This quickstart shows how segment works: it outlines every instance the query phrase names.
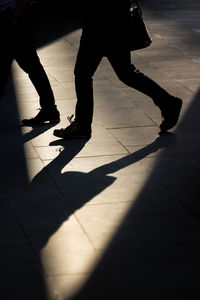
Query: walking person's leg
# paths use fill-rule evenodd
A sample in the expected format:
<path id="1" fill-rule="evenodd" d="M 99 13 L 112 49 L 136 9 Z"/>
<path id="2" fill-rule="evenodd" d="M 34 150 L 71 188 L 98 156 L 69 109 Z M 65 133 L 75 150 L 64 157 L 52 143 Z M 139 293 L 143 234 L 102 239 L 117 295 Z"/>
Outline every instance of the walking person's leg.
<path id="1" fill-rule="evenodd" d="M 37 125 L 42 124 L 47 121 L 51 123 L 56 123 L 60 121 L 60 117 L 59 113 L 55 104 L 55 100 L 54 96 L 49 80 L 37 54 L 37 52 L 32 39 L 32 34 L 31 25 L 29 19 L 29 14 L 26 15 L 26 11 L 24 15 L 18 26 L 16 38 L 16 43 L 15 58 L 20 67 L 27 73 L 37 92 L 39 96 L 39 100 L 41 109 L 39 113 L 33 118 L 29 119 L 25 119 L 21 121 L 23 125 Z"/>
<path id="2" fill-rule="evenodd" d="M 74 71 L 75 79 L 75 87 L 76 91 L 77 99 L 75 114 L 75 120 L 85 127 L 91 127 L 93 116 L 93 108 L 94 104 L 93 93 L 93 76 L 103 57 L 101 53 L 96 49 L 86 45 L 83 42 L 80 46 L 77 57 Z"/>
<path id="3" fill-rule="evenodd" d="M 102 58 L 102 54 L 98 50 L 83 42 L 81 42 L 78 52 L 74 71 L 75 79 L 75 85 L 77 100 L 75 111 L 75 121 L 70 125 L 64 129 L 54 130 L 54 134 L 55 136 L 67 139 L 78 138 L 89 138 L 91 135 L 91 127 L 93 116 L 93 76 Z"/>
<path id="4" fill-rule="evenodd" d="M 160 126 L 161 130 L 164 131 L 168 130 L 175 126 L 178 120 L 182 104 L 182 100 L 169 94 L 169 93 L 154 81 L 143 73 L 137 69 L 135 67 L 131 62 L 131 56 L 130 52 L 125 50 L 120 50 L 122 51 L 110 53 L 107 57 L 119 79 L 124 83 L 129 86 L 145 94 L 150 97 L 153 101 L 160 109 L 163 117 L 163 121 Z"/>

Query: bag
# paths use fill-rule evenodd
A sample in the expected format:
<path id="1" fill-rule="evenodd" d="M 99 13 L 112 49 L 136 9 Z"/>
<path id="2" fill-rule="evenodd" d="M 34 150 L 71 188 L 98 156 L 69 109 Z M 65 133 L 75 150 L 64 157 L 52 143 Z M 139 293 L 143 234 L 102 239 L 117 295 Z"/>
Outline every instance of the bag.
<path id="1" fill-rule="evenodd" d="M 150 34 L 144 22 L 142 14 L 142 11 L 137 2 L 135 0 L 136 5 L 135 6 L 130 8 L 129 12 L 128 29 L 128 47 L 130 51 L 141 49 L 148 47 L 152 42 L 152 38 L 151 40 Z"/>

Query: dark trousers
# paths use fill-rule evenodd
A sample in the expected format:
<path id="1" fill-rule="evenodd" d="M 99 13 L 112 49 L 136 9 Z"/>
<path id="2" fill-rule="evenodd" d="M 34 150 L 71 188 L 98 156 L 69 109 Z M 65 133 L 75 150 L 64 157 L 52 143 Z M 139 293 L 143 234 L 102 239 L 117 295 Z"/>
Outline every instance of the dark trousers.
<path id="1" fill-rule="evenodd" d="M 106 56 L 113 68 L 116 74 L 121 81 L 125 84 L 143 93 L 152 98 L 152 99 L 157 106 L 161 107 L 163 102 L 166 101 L 169 96 L 168 92 L 161 87 L 154 81 L 138 70 L 131 62 L 131 55 L 130 51 L 122 48 L 118 48 L 108 51 L 105 56 L 104 51 L 84 41 L 81 41 L 77 56 L 74 72 L 75 78 L 75 85 L 77 97 L 77 100 L 75 113 L 76 117 L 76 121 L 87 127 L 91 126 L 93 114 L 93 76 L 103 57 Z"/>
<path id="2" fill-rule="evenodd" d="M 53 108 L 55 103 L 54 95 L 49 82 L 48 78 L 44 69 L 40 61 L 35 48 L 32 38 L 32 31 L 30 21 L 30 13 L 28 8 L 17 25 L 12 25 L 9 20 L 10 10 L 6 11 L 0 14 L 0 37 L 1 41 L 0 58 L 0 96 L 2 95 L 9 75 L 11 65 L 14 58 L 22 70 L 27 73 L 37 92 L 39 96 L 40 104 L 41 108 L 46 109 Z"/>

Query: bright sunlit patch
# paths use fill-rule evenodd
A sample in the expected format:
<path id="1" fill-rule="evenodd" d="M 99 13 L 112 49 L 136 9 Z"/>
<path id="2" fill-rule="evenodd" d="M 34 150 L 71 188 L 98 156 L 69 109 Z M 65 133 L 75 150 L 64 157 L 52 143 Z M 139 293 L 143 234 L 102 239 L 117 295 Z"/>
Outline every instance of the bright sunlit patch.
<path id="1" fill-rule="evenodd" d="M 106 204 L 106 199 L 118 186 L 117 180 L 113 185 L 91 200 L 88 205 L 85 205 L 76 211 L 74 215 L 70 216 L 49 239 L 47 243 L 41 252 L 41 258 L 45 271 L 48 275 L 47 288 L 49 294 L 61 294 L 64 299 L 69 299 L 80 290 L 106 251 L 110 243 L 118 230 L 141 190 L 146 181 L 141 182 L 128 191 L 122 190 L 121 195 L 122 199 L 126 195 L 126 201 L 123 203 L 117 201 L 112 203 L 112 197 Z M 104 199 L 105 205 L 98 205 L 99 201 Z M 120 190 L 118 192 L 120 197 Z"/>

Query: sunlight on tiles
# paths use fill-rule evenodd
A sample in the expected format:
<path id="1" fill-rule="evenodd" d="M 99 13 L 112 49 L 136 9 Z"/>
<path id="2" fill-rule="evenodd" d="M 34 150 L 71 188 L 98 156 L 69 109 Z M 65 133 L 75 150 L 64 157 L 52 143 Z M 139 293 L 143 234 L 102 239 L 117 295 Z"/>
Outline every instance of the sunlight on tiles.
<path id="1" fill-rule="evenodd" d="M 89 203 L 76 210 L 74 214 L 69 217 L 49 239 L 47 243 L 41 252 L 41 258 L 45 272 L 48 277 L 47 284 L 47 288 L 50 295 L 59 295 L 59 299 L 68 300 L 81 289 L 106 251 L 130 209 L 140 193 L 146 181 L 148 176 L 143 176 L 144 181 L 142 180 L 133 186 L 129 185 L 129 189 L 127 191 L 127 183 L 125 189 L 122 187 L 120 192 L 120 186 L 123 182 L 117 179 L 111 186 L 92 198 Z M 116 189 L 116 192 L 111 195 Z M 125 183 L 127 179 L 124 178 Z M 109 191 L 111 188 L 111 194 Z"/>
<path id="2" fill-rule="evenodd" d="M 157 162 L 157 158 L 150 160 L 147 169 L 131 155 L 127 155 L 120 149 L 120 159 L 116 149 L 116 154 L 111 153 L 95 155 L 98 148 L 90 144 L 91 148 L 80 158 L 76 158 L 60 170 L 60 174 L 56 171 L 47 173 L 46 156 L 48 144 L 53 140 L 52 130 L 32 132 L 32 128 L 22 128 L 24 135 L 27 139 L 24 148 L 29 176 L 29 182 L 38 184 L 41 188 L 54 185 L 60 197 L 57 201 L 63 201 L 66 205 L 66 218 L 62 223 L 56 224 L 57 230 L 53 232 L 40 252 L 40 257 L 46 277 L 46 284 L 50 299 L 66 300 L 71 298 L 84 284 L 106 251 L 134 203 L 138 198 Z M 37 112 L 38 102 L 38 97 L 28 77 L 15 63 L 13 69 L 14 73 L 16 94 L 20 119 L 24 117 L 32 117 Z M 71 42 L 77 43 L 79 31 L 75 32 L 68 36 L 70 43 L 66 39 L 62 39 L 40 49 L 44 59 L 48 62 L 46 51 L 51 55 L 58 50 L 67 58 L 65 51 L 70 50 Z M 57 65 L 58 61 L 55 57 L 50 68 L 53 77 L 55 70 L 61 70 L 67 66 Z M 57 78 L 63 79 L 67 76 L 57 72 Z M 186 113 L 190 103 L 185 103 L 183 112 Z M 71 69 L 74 57 L 72 53 L 72 60 L 67 61 Z M 38 147 L 43 147 L 43 151 L 37 151 Z M 115 163 L 119 159 L 119 165 Z M 104 165 L 110 165 L 107 169 Z M 66 100 L 66 108 L 68 104 Z"/>

